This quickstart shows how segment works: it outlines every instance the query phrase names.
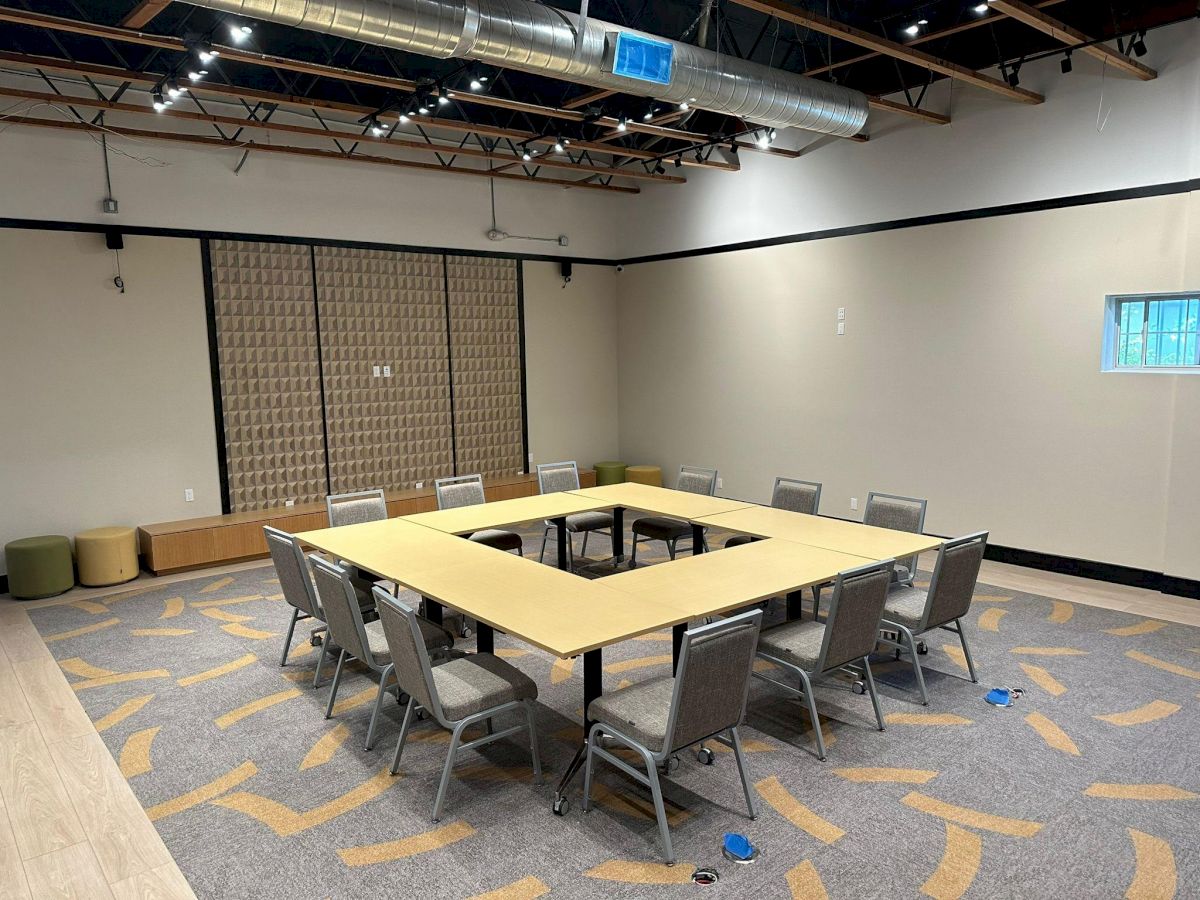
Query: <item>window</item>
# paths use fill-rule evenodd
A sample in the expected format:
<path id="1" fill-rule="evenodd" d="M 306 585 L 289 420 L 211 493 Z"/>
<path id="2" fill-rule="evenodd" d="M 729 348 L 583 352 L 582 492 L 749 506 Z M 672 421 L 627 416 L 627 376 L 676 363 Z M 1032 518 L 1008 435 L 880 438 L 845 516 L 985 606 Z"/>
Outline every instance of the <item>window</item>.
<path id="1" fill-rule="evenodd" d="M 1200 372 L 1200 292 L 1180 294 L 1151 294 L 1108 297 L 1102 370 L 1107 371 L 1179 372 Z"/>

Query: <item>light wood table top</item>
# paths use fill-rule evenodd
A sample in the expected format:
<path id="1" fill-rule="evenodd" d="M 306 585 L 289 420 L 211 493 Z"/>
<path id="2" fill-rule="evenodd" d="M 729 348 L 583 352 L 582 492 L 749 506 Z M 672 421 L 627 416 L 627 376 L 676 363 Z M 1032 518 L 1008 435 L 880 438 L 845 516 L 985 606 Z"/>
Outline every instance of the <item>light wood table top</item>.
<path id="1" fill-rule="evenodd" d="M 303 542 L 387 579 L 408 586 L 410 579 L 427 572 L 454 566 L 492 561 L 494 555 L 511 555 L 437 530 L 410 523 L 401 518 L 384 520 L 299 533 L 295 536 Z"/>
<path id="2" fill-rule="evenodd" d="M 415 514 L 403 517 L 404 521 L 428 527 L 450 534 L 463 534 L 499 526 L 555 518 L 604 508 L 605 503 L 574 493 L 556 492 L 548 494 L 523 497 Z"/>
<path id="3" fill-rule="evenodd" d="M 640 602 L 665 606 L 675 611 L 680 622 L 720 613 L 816 584 L 832 581 L 840 571 L 871 563 L 872 559 L 778 539 L 768 539 L 616 574 L 603 579 L 604 585 L 638 598 Z"/>
<path id="4" fill-rule="evenodd" d="M 708 525 L 758 536 L 776 538 L 877 560 L 905 557 L 939 547 L 944 541 L 940 538 L 875 527 L 826 517 L 809 515 L 762 506 L 751 506 L 739 510 L 703 517 L 698 521 Z"/>
<path id="5" fill-rule="evenodd" d="M 692 493 L 636 483 L 627 482 L 618 484 L 583 489 L 569 493 L 599 501 L 605 507 L 620 506 L 693 521 L 701 518 L 753 506 L 747 502 Z"/>

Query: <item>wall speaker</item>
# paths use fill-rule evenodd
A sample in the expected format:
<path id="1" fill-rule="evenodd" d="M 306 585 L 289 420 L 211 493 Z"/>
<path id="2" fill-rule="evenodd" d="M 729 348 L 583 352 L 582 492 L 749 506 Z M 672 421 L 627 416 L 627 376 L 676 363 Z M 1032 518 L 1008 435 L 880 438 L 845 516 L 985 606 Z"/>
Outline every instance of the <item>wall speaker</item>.
<path id="1" fill-rule="evenodd" d="M 106 248 L 112 250 L 119 250 L 124 249 L 123 234 L 117 230 L 108 230 L 105 232 Z"/>

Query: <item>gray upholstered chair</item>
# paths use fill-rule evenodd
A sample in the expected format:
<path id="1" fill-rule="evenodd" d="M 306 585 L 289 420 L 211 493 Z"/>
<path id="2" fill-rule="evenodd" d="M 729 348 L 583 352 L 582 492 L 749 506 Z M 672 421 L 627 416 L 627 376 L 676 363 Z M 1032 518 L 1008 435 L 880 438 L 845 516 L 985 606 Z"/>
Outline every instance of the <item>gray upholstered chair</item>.
<path id="1" fill-rule="evenodd" d="M 379 677 L 379 687 L 371 716 L 365 748 L 372 749 L 377 720 L 392 669 L 392 661 L 380 621 L 364 622 L 353 584 L 346 569 L 314 555 L 310 558 L 318 595 L 329 627 L 329 638 L 339 650 L 337 667 L 331 687 L 325 718 L 331 717 L 346 660 L 356 658 Z M 455 641 L 449 631 L 427 619 L 417 618 L 424 647 L 447 656 Z M 381 588 L 375 587 L 375 598 L 389 595 Z"/>
<path id="2" fill-rule="evenodd" d="M 580 486 L 577 464 L 574 460 L 555 463 L 541 464 L 536 466 L 540 493 L 545 494 L 561 491 L 579 490 Z M 586 548 L 589 534 L 594 531 L 610 534 L 614 519 L 611 513 L 603 511 L 590 511 L 569 515 L 566 519 L 570 565 L 574 566 L 573 542 L 570 536 L 579 533 L 584 535 L 581 555 L 586 556 Z M 544 529 L 539 561 L 543 561 L 549 535 L 557 531 L 555 524 L 547 519 Z"/>
<path id="3" fill-rule="evenodd" d="M 855 693 L 870 693 L 879 731 L 884 730 L 884 724 L 868 657 L 876 647 L 880 620 L 888 594 L 894 560 L 886 560 L 843 571 L 836 578 L 827 619 L 824 623 L 815 621 L 794 621 L 763 631 L 759 641 L 758 656 L 797 676 L 801 684 L 800 689 L 757 671 L 755 676 L 806 700 L 819 759 L 825 760 L 826 752 L 811 683 L 821 676 L 861 664 L 864 681 L 855 681 Z"/>
<path id="4" fill-rule="evenodd" d="M 484 503 L 486 499 L 482 477 L 479 473 L 438 479 L 435 482 L 435 493 L 439 509 L 448 509 Z M 472 533 L 468 536 L 470 540 L 502 550 L 515 550 L 518 555 L 523 555 L 523 542 L 521 536 L 514 532 L 495 529 L 486 529 Z"/>
<path id="5" fill-rule="evenodd" d="M 651 789 L 665 861 L 672 866 L 675 861 L 658 774 L 659 767 L 665 767 L 673 753 L 712 738 L 733 748 L 751 820 L 758 814 L 743 756 L 738 728 L 743 720 L 762 614 L 758 609 L 689 630 L 684 635 L 676 674 L 643 681 L 593 700 L 587 710 L 592 725 L 588 736 L 583 809 L 590 809 L 592 777 L 596 756 Z M 631 748 L 641 758 L 646 774 L 601 747 L 600 735 Z"/>
<path id="6" fill-rule="evenodd" d="M 321 623 L 320 627 L 313 629 L 313 640 L 317 644 L 316 633 L 326 630 L 324 616 L 309 573 L 300 543 L 294 536 L 272 526 L 263 526 L 268 549 L 276 571 L 285 600 L 293 609 L 282 652 L 280 666 L 286 665 L 296 624 L 301 620 L 313 619 Z M 313 684 L 314 688 L 318 685 L 325 654 L 323 649 L 318 658 Z"/>
<path id="7" fill-rule="evenodd" d="M 433 822 L 439 821 L 454 762 L 458 754 L 528 730 L 534 777 L 540 785 L 542 778 L 533 700 L 537 698 L 537 686 L 529 677 L 508 663 L 489 653 L 476 653 L 432 668 L 423 637 L 423 624 L 412 608 L 377 588 L 376 594 L 383 630 L 391 656 L 393 670 L 401 689 L 409 695 L 390 773 L 397 774 L 406 739 L 418 708 L 426 711 L 443 727 L 451 730 L 451 738 L 432 812 Z M 523 714 L 524 721 L 500 731 L 493 730 L 492 719 L 511 712 Z M 464 729 L 477 722 L 486 722 L 487 733 L 472 741 L 462 742 Z"/>
<path id="8" fill-rule="evenodd" d="M 816 515 L 818 511 L 822 484 L 785 477 L 776 477 L 770 505 L 774 508 L 812 515 Z M 726 540 L 725 547 L 737 546 L 751 542 L 753 538 L 748 535 L 736 535 Z"/>
<path id="9" fill-rule="evenodd" d="M 669 517 L 652 516 L 635 519 L 632 526 L 633 544 L 630 559 L 630 567 L 636 566 L 638 543 L 654 540 L 664 541 L 667 545 L 669 555 L 672 560 L 676 558 L 676 546 L 679 540 L 692 535 L 692 525 L 688 522 Z M 680 469 L 676 490 L 711 496 L 715 494 L 718 477 L 717 470 L 684 465 Z M 702 545 L 708 550 L 706 539 Z"/>
<path id="10" fill-rule="evenodd" d="M 375 489 L 349 493 L 329 495 L 326 499 L 327 514 L 330 528 L 374 521 L 386 520 L 388 515 L 384 491 Z"/>
<path id="11" fill-rule="evenodd" d="M 888 598 L 882 616 L 880 641 L 896 648 L 897 659 L 903 651 L 910 653 L 922 703 L 928 702 L 924 679 L 918 656 L 925 652 L 924 643 L 916 641 L 916 636 L 938 628 L 956 633 L 959 637 L 971 681 L 978 681 L 961 620 L 969 610 L 985 551 L 988 532 L 978 532 L 943 543 L 940 547 L 928 590 L 908 587 L 893 591 Z M 886 632 L 895 632 L 898 639 L 894 641 Z"/>

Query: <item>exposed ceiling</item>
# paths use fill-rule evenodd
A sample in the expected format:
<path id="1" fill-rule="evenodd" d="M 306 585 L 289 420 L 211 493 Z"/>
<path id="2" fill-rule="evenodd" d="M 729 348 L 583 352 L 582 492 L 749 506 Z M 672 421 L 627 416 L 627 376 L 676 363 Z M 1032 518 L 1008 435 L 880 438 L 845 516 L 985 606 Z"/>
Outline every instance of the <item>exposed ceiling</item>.
<path id="1" fill-rule="evenodd" d="M 41 82 L 0 90 L 0 107 L 58 92 L 77 99 L 71 118 L 20 113 L 25 124 L 89 129 L 103 122 L 111 134 L 136 133 L 252 151 L 279 152 L 490 177 L 538 180 L 604 190 L 634 191 L 648 181 L 679 182 L 690 166 L 737 170 L 740 156 L 729 148 L 796 156 L 781 146 L 755 146 L 753 125 L 712 111 L 685 110 L 659 103 L 649 123 L 642 118 L 653 100 L 648 96 L 608 95 L 576 84 L 513 71 L 490 70 L 485 93 L 467 86 L 474 71 L 461 60 L 437 60 L 275 24 L 246 20 L 254 32 L 235 46 L 229 16 L 170 0 L 12 0 L 0 9 L 0 67 L 40 75 Z M 1020 66 L 1030 59 L 1073 51 L 1105 56 L 1124 77 L 1153 78 L 1131 46 L 1148 30 L 1197 15 L 1197 1 L 1156 3 L 1131 0 L 932 0 L 922 3 L 881 0 L 797 3 L 792 0 L 718 0 L 714 5 L 706 44 L 727 54 L 846 85 L 872 97 L 872 118 L 902 114 L 934 127 L 949 120 L 939 111 L 924 108 L 924 89 L 935 79 L 951 76 L 973 89 L 991 91 L 1014 102 L 1038 103 L 1041 97 L 1019 84 Z M 701 0 L 591 0 L 588 16 L 693 43 L 700 30 Z M 192 91 L 159 118 L 147 117 L 150 92 L 166 77 L 186 78 L 197 40 L 228 47 Z M 455 93 L 450 102 L 393 130 L 397 114 L 418 93 L 438 84 Z M 388 129 L 379 137 L 370 132 L 368 116 L 377 111 Z M 577 13 L 580 4 L 560 1 L 548 4 Z M 564 138 L 571 142 L 559 154 L 553 145 Z M 629 117 L 627 131 L 615 127 L 622 116 Z M 529 161 L 522 157 L 527 148 L 539 150 Z"/>

